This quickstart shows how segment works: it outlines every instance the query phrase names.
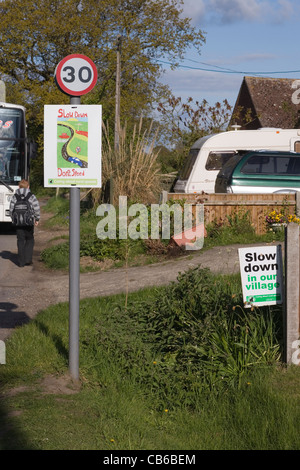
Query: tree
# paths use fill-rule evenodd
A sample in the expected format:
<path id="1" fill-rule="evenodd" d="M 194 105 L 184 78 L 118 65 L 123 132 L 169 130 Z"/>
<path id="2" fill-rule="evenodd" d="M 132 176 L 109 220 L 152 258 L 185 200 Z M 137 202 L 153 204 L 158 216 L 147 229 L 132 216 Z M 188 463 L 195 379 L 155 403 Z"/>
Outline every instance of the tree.
<path id="1" fill-rule="evenodd" d="M 172 142 L 174 169 L 179 170 L 188 154 L 191 146 L 195 143 L 196 140 L 205 135 L 219 132 L 226 129 L 230 120 L 232 108 L 225 98 L 222 103 L 218 102 L 212 107 L 205 99 L 200 102 L 190 97 L 184 103 L 180 97 L 171 96 L 164 102 L 160 102 L 157 109 L 162 115 L 162 119 L 164 123 L 164 136 L 166 140 Z"/>
<path id="2" fill-rule="evenodd" d="M 159 79 L 163 71 L 160 59 L 168 60 L 175 68 L 189 46 L 194 46 L 199 52 L 204 42 L 204 37 L 201 31 L 192 27 L 190 19 L 182 17 L 182 0 L 5 0 L 0 3 L 0 73 L 7 86 L 7 101 L 26 105 L 29 132 L 38 142 L 42 149 L 43 108 L 45 104 L 60 104 L 69 103 L 69 98 L 57 89 L 54 79 L 55 68 L 62 59 L 71 53 L 86 54 L 97 66 L 99 78 L 97 85 L 92 92 L 81 99 L 83 103 L 102 103 L 104 120 L 109 119 L 113 122 L 115 111 L 115 82 L 117 37 L 122 36 L 121 65 L 121 117 L 124 125 L 125 121 L 136 120 L 142 114 L 147 115 L 154 102 L 168 93 L 167 87 L 160 86 Z M 41 158 L 35 165 L 37 173 L 42 173 Z"/>
<path id="3" fill-rule="evenodd" d="M 156 94 L 161 91 L 158 81 L 163 69 L 158 60 L 163 58 L 171 62 L 174 68 L 188 47 L 192 45 L 199 51 L 204 41 L 203 33 L 190 26 L 190 20 L 181 16 L 181 0 L 11 0 L 7 0 L 0 3 L 1 22 L 0 27 L 0 51 L 1 55 L 0 72 L 5 81 L 13 86 L 8 88 L 8 94 L 29 107 L 32 116 L 42 118 L 41 104 L 64 103 L 67 99 L 56 87 L 53 79 L 55 68 L 62 58 L 72 53 L 80 53 L 89 56 L 97 65 L 99 76 L 98 86 L 90 96 L 86 97 L 88 102 L 104 102 L 105 115 L 111 115 L 114 109 L 115 87 L 116 53 L 117 38 L 121 35 L 122 39 L 121 113 L 128 117 L 135 116 L 150 106 Z"/>

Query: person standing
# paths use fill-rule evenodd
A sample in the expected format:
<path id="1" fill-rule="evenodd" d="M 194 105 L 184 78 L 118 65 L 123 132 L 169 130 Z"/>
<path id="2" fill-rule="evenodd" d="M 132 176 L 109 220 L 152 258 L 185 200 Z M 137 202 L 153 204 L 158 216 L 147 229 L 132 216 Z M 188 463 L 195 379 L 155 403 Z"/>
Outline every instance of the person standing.
<path id="1" fill-rule="evenodd" d="M 16 191 L 11 200 L 10 205 L 10 215 L 13 220 L 13 212 L 16 204 L 20 196 L 26 198 L 27 196 L 32 212 L 32 225 L 16 225 L 17 244 L 19 265 L 21 267 L 32 264 L 32 260 L 34 243 L 34 226 L 38 225 L 40 218 L 40 208 L 39 203 L 35 195 L 30 192 L 29 188 L 29 184 L 28 180 L 22 179 L 19 183 L 19 187 Z"/>

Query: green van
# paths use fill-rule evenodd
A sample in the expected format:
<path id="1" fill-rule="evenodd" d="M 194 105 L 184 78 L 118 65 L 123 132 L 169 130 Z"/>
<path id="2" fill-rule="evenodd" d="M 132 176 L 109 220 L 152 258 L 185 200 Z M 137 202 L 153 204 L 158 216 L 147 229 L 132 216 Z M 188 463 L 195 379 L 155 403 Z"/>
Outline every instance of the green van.
<path id="1" fill-rule="evenodd" d="M 238 154 L 232 157 L 223 167 L 220 171 L 216 179 L 215 188 L 215 193 L 274 193 L 278 192 L 285 193 L 300 191 L 300 153 L 291 152 L 261 151 L 252 151 L 242 154 Z"/>

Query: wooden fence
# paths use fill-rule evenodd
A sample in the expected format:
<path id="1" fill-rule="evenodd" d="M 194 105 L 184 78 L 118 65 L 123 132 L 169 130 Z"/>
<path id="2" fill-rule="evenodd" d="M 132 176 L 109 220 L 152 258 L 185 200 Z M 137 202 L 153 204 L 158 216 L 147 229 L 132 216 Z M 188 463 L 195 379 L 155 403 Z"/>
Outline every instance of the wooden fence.
<path id="1" fill-rule="evenodd" d="M 198 194 L 168 193 L 164 191 L 161 197 L 161 202 L 165 202 L 168 200 L 183 200 L 187 203 L 194 205 L 204 203 L 204 211 L 205 223 L 215 222 L 220 223 L 228 223 L 228 217 L 248 212 L 251 222 L 254 227 L 257 234 L 263 234 L 266 230 L 266 216 L 273 210 L 280 210 L 285 209 L 287 214 L 299 214 L 300 208 L 300 193 L 280 194 Z"/>

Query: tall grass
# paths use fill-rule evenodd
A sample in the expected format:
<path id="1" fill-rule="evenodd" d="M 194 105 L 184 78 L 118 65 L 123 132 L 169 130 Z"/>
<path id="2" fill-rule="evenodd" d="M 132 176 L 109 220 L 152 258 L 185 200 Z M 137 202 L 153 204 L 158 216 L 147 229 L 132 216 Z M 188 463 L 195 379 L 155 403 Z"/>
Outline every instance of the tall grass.
<path id="1" fill-rule="evenodd" d="M 210 248 L 213 246 L 222 246 L 230 244 L 242 244 L 262 242 L 284 241 L 284 231 L 276 232 L 268 231 L 264 234 L 259 235 L 255 233 L 255 230 L 251 220 L 249 211 L 244 208 L 237 211 L 230 216 L 227 215 L 224 219 L 218 222 L 214 221 L 206 225 L 207 235 L 204 245 L 205 248 Z"/>
<path id="2" fill-rule="evenodd" d="M 153 124 L 149 125 L 148 129 L 143 130 L 143 119 L 141 118 L 138 124 L 134 126 L 132 133 L 129 132 L 126 125 L 120 129 L 118 150 L 114 148 L 108 124 L 103 124 L 102 174 L 104 184 L 110 181 L 113 185 L 113 200 L 111 203 L 117 204 L 119 195 L 126 196 L 130 199 L 144 203 L 149 203 L 157 201 L 161 186 L 159 175 L 160 166 L 158 162 L 158 153 L 155 149 L 158 131 L 153 132 Z M 96 199 L 100 196 L 98 191 L 94 189 L 92 198 Z"/>

